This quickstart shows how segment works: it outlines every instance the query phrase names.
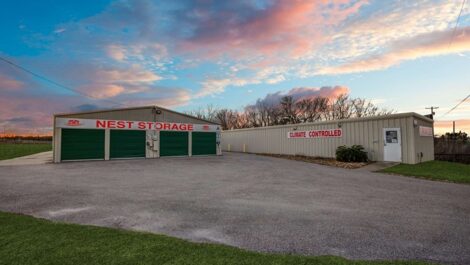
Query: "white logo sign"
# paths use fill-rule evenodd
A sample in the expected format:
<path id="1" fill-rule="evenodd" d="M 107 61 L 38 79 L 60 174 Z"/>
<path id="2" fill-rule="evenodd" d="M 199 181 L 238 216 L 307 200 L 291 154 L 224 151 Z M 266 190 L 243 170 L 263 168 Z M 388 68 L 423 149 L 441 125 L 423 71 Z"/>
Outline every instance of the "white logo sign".
<path id="1" fill-rule="evenodd" d="M 433 131 L 432 127 L 420 126 L 419 127 L 419 134 L 420 136 L 431 137 L 433 136 Z"/>

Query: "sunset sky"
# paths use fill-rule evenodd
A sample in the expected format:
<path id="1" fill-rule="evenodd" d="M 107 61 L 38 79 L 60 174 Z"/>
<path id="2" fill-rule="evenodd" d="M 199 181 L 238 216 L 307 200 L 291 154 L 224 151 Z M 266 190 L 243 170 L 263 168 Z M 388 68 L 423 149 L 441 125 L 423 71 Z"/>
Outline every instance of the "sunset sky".
<path id="1" fill-rule="evenodd" d="M 343 93 L 370 99 L 380 106 L 402 112 L 430 113 L 425 107 L 438 106 L 435 128 L 437 132 L 451 131 L 451 120 L 457 121 L 457 130 L 470 131 L 470 98 L 448 114 L 449 110 L 470 94 L 470 5 L 468 0 L 462 11 L 458 25 L 455 27 L 463 1 L 350 1 L 346 0 L 320 1 L 270 1 L 266 0 L 216 1 L 205 0 L 163 1 L 130 0 L 126 1 L 30 1 L 3 1 L 0 10 L 0 56 L 80 93 L 61 88 L 0 61 L 0 132 L 47 134 L 51 132 L 52 114 L 101 108 L 148 105 L 154 104 L 180 111 L 196 109 L 207 105 L 242 110 L 245 105 L 254 103 L 258 99 L 298 93 L 331 97 Z"/>

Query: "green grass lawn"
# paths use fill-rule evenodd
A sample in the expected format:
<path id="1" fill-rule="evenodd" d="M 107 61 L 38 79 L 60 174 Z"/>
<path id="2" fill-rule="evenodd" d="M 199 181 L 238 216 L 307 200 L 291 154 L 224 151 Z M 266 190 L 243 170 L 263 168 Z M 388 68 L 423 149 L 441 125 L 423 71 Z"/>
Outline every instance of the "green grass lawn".
<path id="1" fill-rule="evenodd" d="M 442 161 L 429 161 L 418 164 L 413 165 L 407 164 L 401 164 L 394 166 L 381 170 L 381 172 L 391 173 L 409 176 L 424 178 L 434 180 L 439 180 L 460 183 L 470 183 L 470 165 L 465 164 Z"/>
<path id="2" fill-rule="evenodd" d="M 2 160 L 29 155 L 42 152 L 49 151 L 53 148 L 51 144 L 16 144 L 4 143 L 0 143 L 0 160 Z"/>
<path id="3" fill-rule="evenodd" d="M 84 264 L 90 265 L 95 264 L 191 264 L 312 264 L 362 265 L 367 264 L 373 265 L 380 264 L 428 264 L 423 262 L 399 261 L 353 261 L 338 257 L 330 256 L 307 257 L 303 256 L 271 254 L 265 254 L 247 251 L 232 247 L 215 244 L 192 243 L 187 241 L 161 235 L 89 226 L 59 223 L 17 214 L 0 212 L 0 264 L 6 264 L 10 265 L 47 264 L 51 265 Z"/>

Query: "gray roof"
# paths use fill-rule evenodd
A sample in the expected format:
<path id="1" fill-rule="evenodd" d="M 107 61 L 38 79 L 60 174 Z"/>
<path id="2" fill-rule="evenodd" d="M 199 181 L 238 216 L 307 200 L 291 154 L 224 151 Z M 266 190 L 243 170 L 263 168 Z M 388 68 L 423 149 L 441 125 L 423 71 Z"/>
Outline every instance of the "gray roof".
<path id="1" fill-rule="evenodd" d="M 89 111 L 77 112 L 66 113 L 62 113 L 54 114 L 54 117 L 58 117 L 67 116 L 78 114 L 84 114 L 101 113 L 105 112 L 122 111 L 130 110 L 147 109 L 151 109 L 155 108 L 169 112 L 199 120 L 204 122 L 207 123 L 213 124 L 220 125 L 219 123 L 203 119 L 196 117 L 183 113 L 172 110 L 155 105 L 149 105 L 145 106 L 132 107 L 124 108 L 119 108 L 105 109 Z"/>

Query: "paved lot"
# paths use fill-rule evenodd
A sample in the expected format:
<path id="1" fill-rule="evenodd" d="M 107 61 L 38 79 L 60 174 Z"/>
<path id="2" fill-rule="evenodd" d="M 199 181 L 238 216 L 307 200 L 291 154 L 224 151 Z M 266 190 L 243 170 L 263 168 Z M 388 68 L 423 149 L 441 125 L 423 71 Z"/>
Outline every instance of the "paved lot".
<path id="1" fill-rule="evenodd" d="M 0 171 L 0 210 L 23 213 L 68 222 L 144 230 L 176 236 L 196 241 L 218 242 L 255 250 L 316 255 L 332 254 L 357 259 L 423 259 L 459 264 L 470 264 L 470 185 L 446 183 L 373 173 L 363 170 L 349 170 L 262 156 L 228 153 L 224 157 L 168 158 L 149 160 L 133 160 L 84 162 L 18 166 L 1 166 Z"/>

